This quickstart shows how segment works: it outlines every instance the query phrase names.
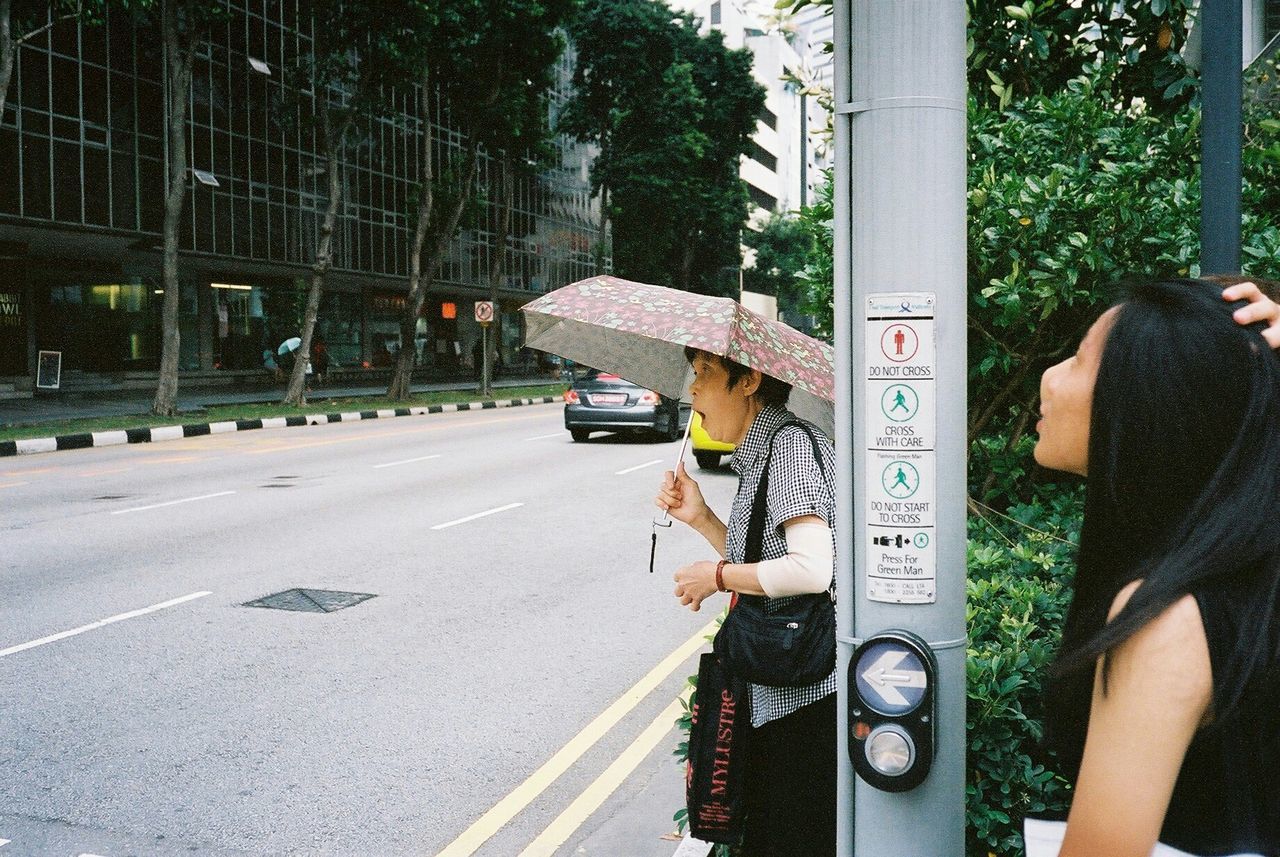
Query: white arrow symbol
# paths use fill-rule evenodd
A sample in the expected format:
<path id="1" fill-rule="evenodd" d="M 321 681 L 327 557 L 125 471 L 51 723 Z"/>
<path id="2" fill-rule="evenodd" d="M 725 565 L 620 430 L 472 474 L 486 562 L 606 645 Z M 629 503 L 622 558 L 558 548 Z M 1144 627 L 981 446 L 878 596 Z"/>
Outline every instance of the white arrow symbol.
<path id="1" fill-rule="evenodd" d="M 861 676 L 885 702 L 894 705 L 909 705 L 909 700 L 896 688 L 900 687 L 923 688 L 927 686 L 927 677 L 924 671 L 893 671 L 908 655 L 907 651 L 891 650 L 884 652 Z"/>

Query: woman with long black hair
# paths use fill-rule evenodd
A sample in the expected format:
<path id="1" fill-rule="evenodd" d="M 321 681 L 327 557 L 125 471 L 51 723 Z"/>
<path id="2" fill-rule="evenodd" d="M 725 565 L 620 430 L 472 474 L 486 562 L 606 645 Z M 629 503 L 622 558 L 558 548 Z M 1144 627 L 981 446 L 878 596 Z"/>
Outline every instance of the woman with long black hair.
<path id="1" fill-rule="evenodd" d="M 1223 287 L 1199 279 L 1140 284 L 1091 327 L 1075 356 L 1044 372 L 1035 458 L 1042 466 L 1088 476 L 1074 595 L 1045 711 L 1062 772 L 1075 784 L 1072 808 L 1066 821 L 1027 820 L 1027 857 L 1147 857 L 1153 854 L 1280 856 L 1280 358 L 1274 304 L 1261 299 L 1254 286 Z"/>

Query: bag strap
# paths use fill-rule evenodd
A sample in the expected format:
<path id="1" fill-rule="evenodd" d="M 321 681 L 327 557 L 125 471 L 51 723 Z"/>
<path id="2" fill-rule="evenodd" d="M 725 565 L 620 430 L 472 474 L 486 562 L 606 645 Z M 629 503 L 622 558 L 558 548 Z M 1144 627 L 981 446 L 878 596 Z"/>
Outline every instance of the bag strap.
<path id="1" fill-rule="evenodd" d="M 811 428 L 802 422 L 790 419 L 774 430 L 766 445 L 766 459 L 755 494 L 746 540 L 744 558 L 744 563 L 759 563 L 762 558 L 763 535 L 767 514 L 768 479 L 774 441 L 779 433 L 789 426 L 798 426 L 803 430 L 809 439 L 813 448 L 813 454 L 825 483 L 828 479 L 823 462 L 821 448 Z"/>

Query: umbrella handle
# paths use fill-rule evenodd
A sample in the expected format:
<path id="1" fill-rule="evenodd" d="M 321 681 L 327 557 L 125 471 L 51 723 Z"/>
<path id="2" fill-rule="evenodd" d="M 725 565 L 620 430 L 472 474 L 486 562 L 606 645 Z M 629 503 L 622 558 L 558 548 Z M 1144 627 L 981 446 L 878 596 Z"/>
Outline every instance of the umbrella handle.
<path id="1" fill-rule="evenodd" d="M 693 414 L 691 410 L 680 447 L 680 448 L 673 467 L 673 473 L 678 473 L 679 467 L 684 458 L 688 445 L 693 418 Z M 652 522 L 655 526 L 670 527 L 672 524 L 668 510 L 664 509 Z M 679 406 L 677 402 L 677 418 L 678 420 Z"/>

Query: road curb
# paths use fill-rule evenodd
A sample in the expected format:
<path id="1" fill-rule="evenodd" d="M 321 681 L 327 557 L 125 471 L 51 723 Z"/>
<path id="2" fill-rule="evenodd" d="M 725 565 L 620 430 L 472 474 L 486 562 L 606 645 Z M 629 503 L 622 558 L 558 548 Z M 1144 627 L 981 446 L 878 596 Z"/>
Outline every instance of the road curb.
<path id="1" fill-rule="evenodd" d="M 555 403 L 561 401 L 560 397 L 546 396 L 534 398 L 495 400 L 325 414 L 214 422 L 67 434 L 57 436 L 0 442 L 0 457 L 129 444 L 158 442 L 198 436 L 271 428 L 281 428 L 410 416 Z"/>
<path id="2" fill-rule="evenodd" d="M 711 852 L 713 844 L 696 839 L 687 833 L 685 837 L 671 857 L 707 857 Z"/>

